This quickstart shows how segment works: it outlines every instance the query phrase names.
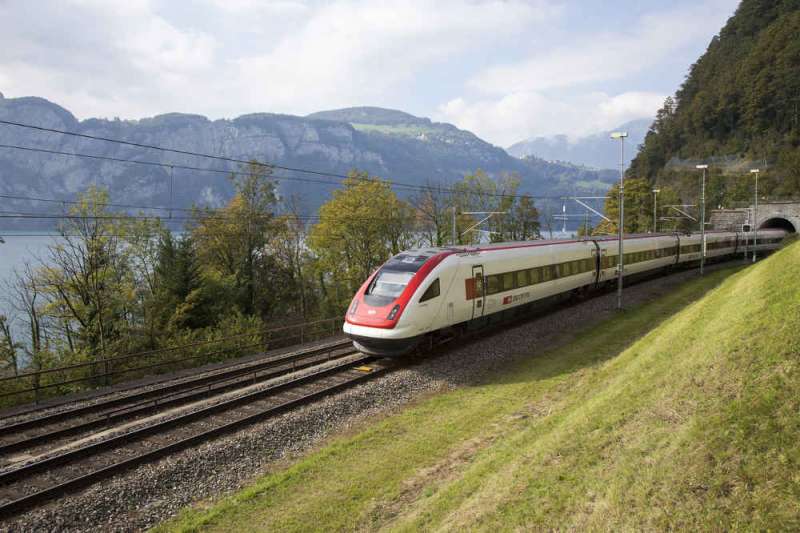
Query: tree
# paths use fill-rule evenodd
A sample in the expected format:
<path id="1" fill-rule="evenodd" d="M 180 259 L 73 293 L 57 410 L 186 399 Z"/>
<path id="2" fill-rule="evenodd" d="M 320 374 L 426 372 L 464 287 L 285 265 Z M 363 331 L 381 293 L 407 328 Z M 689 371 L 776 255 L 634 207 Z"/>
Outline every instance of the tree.
<path id="1" fill-rule="evenodd" d="M 534 239 L 540 237 L 539 212 L 530 196 L 518 194 L 520 179 L 516 174 L 503 174 L 495 180 L 479 169 L 475 173 L 466 175 L 463 180 L 454 186 L 455 200 L 460 212 L 473 212 L 482 214 L 464 215 L 459 219 L 459 230 L 461 234 L 491 213 L 495 213 L 462 238 L 467 242 L 479 242 L 482 233 L 487 233 L 491 242 Z"/>
<path id="2" fill-rule="evenodd" d="M 521 241 L 541 238 L 539 216 L 539 212 L 530 196 L 524 195 L 516 201 L 511 209 L 509 216 L 509 222 L 506 227 L 507 229 L 507 236 L 509 240 Z"/>
<path id="3" fill-rule="evenodd" d="M 0 315 L 0 361 L 5 361 L 12 369 L 15 376 L 19 371 L 19 366 L 18 353 L 21 345 L 13 340 L 13 337 L 8 319 L 5 315 Z"/>
<path id="4" fill-rule="evenodd" d="M 126 225 L 118 222 L 119 217 L 107 210 L 108 196 L 106 191 L 93 187 L 79 197 L 79 201 L 70 209 L 70 218 L 59 227 L 61 241 L 49 248 L 49 259 L 39 271 L 26 276 L 25 286 L 33 299 L 38 299 L 40 293 L 46 291 L 47 314 L 56 317 L 61 327 L 62 339 L 72 352 L 79 352 L 92 361 L 104 361 L 127 340 L 128 319 L 135 306 L 135 282 L 128 261 L 130 248 L 124 244 Z M 35 301 L 25 305 L 31 313 L 36 308 Z M 38 334 L 34 334 L 34 351 L 38 350 Z"/>
<path id="5" fill-rule="evenodd" d="M 221 282 L 231 287 L 233 303 L 242 314 L 248 315 L 255 314 L 265 318 L 271 314 L 275 301 L 269 281 L 272 277 L 271 269 L 274 265 L 265 254 L 265 249 L 274 226 L 274 213 L 277 202 L 274 183 L 269 178 L 272 170 L 256 162 L 250 162 L 242 173 L 229 177 L 236 193 L 226 207 L 215 211 L 208 209 L 199 209 L 194 212 L 194 220 L 190 231 L 197 248 L 199 258 L 204 267 L 217 275 Z"/>
<path id="6" fill-rule="evenodd" d="M 211 283 L 203 277 L 194 244 L 189 234 L 177 240 L 169 233 L 164 233 L 159 240 L 158 262 L 155 271 L 156 283 L 153 306 L 156 315 L 159 332 L 168 332 L 178 329 L 197 329 L 213 325 L 218 318 L 213 311 L 214 307 L 211 291 Z"/>
<path id="7" fill-rule="evenodd" d="M 289 205 L 289 212 L 276 218 L 275 228 L 269 240 L 268 247 L 270 255 L 274 257 L 276 263 L 282 266 L 280 271 L 284 273 L 284 282 L 280 284 L 281 294 L 280 299 L 285 314 L 292 315 L 298 315 L 304 319 L 309 318 L 313 313 L 313 308 L 315 301 L 314 281 L 312 263 L 312 259 L 306 244 L 308 240 L 308 228 L 306 223 L 301 219 L 296 200 L 292 199 Z"/>
<path id="8" fill-rule="evenodd" d="M 48 326 L 53 323 L 53 317 L 48 312 L 47 292 L 41 274 L 33 269 L 30 263 L 25 263 L 20 271 L 15 269 L 13 281 L 9 281 L 8 292 L 12 297 L 12 306 L 25 325 L 28 332 L 27 342 L 11 343 L 11 332 L 7 331 L 5 335 L 11 347 L 15 346 L 23 354 L 26 365 L 30 370 L 37 371 L 44 369 L 56 359 L 56 354 L 51 350 L 50 341 L 51 337 Z M 37 389 L 41 382 L 41 375 L 37 374 L 32 377 L 31 385 Z"/>
<path id="9" fill-rule="evenodd" d="M 309 246 L 318 259 L 318 267 L 332 285 L 335 291 L 344 290 L 345 294 L 340 293 L 332 297 L 337 306 L 346 305 L 346 301 L 374 270 L 391 256 L 410 246 L 413 242 L 413 210 L 409 204 L 397 198 L 389 183 L 363 172 L 352 171 L 343 182 L 343 188 L 334 191 L 333 198 L 320 207 L 320 222 L 312 227 L 309 237 Z"/>
<path id="10" fill-rule="evenodd" d="M 452 242 L 452 215 L 455 204 L 452 196 L 442 184 L 428 182 L 423 190 L 409 200 L 416 210 L 416 226 L 429 246 L 443 246 Z"/>
<path id="11" fill-rule="evenodd" d="M 652 215 L 653 201 L 651 187 L 647 180 L 640 178 L 626 178 L 624 198 L 625 203 L 624 218 L 625 233 L 644 233 L 652 230 Z M 617 233 L 617 226 L 619 218 L 619 185 L 615 184 L 608 190 L 604 211 L 610 221 L 602 221 L 595 230 L 595 234 L 612 234 Z"/>

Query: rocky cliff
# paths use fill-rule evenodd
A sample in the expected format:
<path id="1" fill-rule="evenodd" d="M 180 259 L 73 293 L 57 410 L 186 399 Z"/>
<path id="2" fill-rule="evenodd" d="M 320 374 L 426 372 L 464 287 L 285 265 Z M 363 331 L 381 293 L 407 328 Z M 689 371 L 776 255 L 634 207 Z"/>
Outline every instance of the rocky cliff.
<path id="1" fill-rule="evenodd" d="M 245 160 L 256 159 L 292 167 L 303 167 L 342 175 L 355 168 L 404 183 L 451 182 L 479 168 L 493 174 L 516 171 L 522 178 L 522 190 L 536 195 L 570 193 L 576 180 L 584 187 L 603 189 L 608 178 L 571 167 L 537 160 L 523 161 L 463 130 L 398 111 L 376 108 L 355 108 L 315 113 L 306 117 L 261 113 L 212 121 L 203 116 L 172 113 L 139 120 L 76 119 L 69 111 L 43 98 L 29 97 L 0 100 L 0 119 L 133 142 Z M 114 201 L 141 205 L 169 205 L 169 170 L 165 168 L 0 148 L 0 194 L 67 199 L 94 183 L 109 188 Z M 116 158 L 213 169 L 234 170 L 238 166 L 221 161 L 32 130 L 0 124 L 0 144 L 39 148 Z M 174 169 L 174 206 L 198 204 L 222 205 L 230 196 L 231 189 L 223 174 Z M 302 181 L 297 178 L 326 179 L 279 169 L 281 195 L 298 195 L 305 211 L 313 212 L 335 186 Z M 47 211 L 59 206 L 3 199 L 4 209 Z"/>

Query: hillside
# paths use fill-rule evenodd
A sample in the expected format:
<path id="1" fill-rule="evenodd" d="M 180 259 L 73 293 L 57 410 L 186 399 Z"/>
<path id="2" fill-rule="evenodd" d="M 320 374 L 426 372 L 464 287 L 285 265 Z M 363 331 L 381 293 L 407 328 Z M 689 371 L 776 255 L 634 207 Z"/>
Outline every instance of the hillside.
<path id="1" fill-rule="evenodd" d="M 700 160 L 712 163 L 714 174 L 742 175 L 755 166 L 763 169 L 761 188 L 767 196 L 800 198 L 800 59 L 800 0 L 743 0 L 734 14 L 691 69 L 684 83 L 658 114 L 641 150 L 631 165 L 630 175 L 673 186 L 686 198 L 696 198 L 696 181 L 686 177 Z M 745 198 L 753 190 L 732 178 L 711 180 L 710 196 L 714 205 Z"/>
<path id="2" fill-rule="evenodd" d="M 609 136 L 612 131 L 628 131 L 629 137 L 626 142 L 626 150 L 625 161 L 627 166 L 633 158 L 639 145 L 643 143 L 653 119 L 638 119 L 621 125 L 611 131 L 602 132 L 570 140 L 566 135 L 558 135 L 550 137 L 537 137 L 516 143 L 507 149 L 508 153 L 516 157 L 522 158 L 532 156 L 549 161 L 567 162 L 592 168 L 609 169 L 619 169 L 619 155 L 618 150 L 611 149 Z"/>
<path id="3" fill-rule="evenodd" d="M 440 394 L 353 434 L 340 437 L 295 463 L 280 466 L 245 490 L 218 503 L 187 512 L 160 530 L 431 530 L 791 530 L 800 527 L 797 469 L 800 462 L 800 302 L 800 242 L 751 267 L 730 267 L 691 281 L 670 294 L 581 332 L 567 346 L 528 359 L 479 385 Z"/>
<path id="4" fill-rule="evenodd" d="M 0 98 L 0 119 L 93 135 L 246 160 L 252 158 L 284 165 L 344 174 L 356 167 L 376 175 L 408 183 L 452 182 L 480 168 L 493 175 L 516 171 L 522 179 L 522 191 L 542 195 L 572 193 L 573 181 L 598 182 L 593 173 L 571 167 L 539 161 L 534 167 L 508 155 L 505 151 L 451 125 L 433 122 L 398 111 L 378 108 L 356 108 L 322 112 L 303 117 L 262 113 L 212 121 L 203 116 L 173 113 L 140 120 L 76 119 L 69 111 L 42 98 Z M 167 205 L 169 198 L 168 170 L 163 168 L 37 153 L 0 148 L 0 194 L 66 199 L 95 182 L 110 188 L 112 199 L 125 199 L 125 203 Z M 6 125 L 0 126 L 0 143 L 117 158 L 177 164 L 203 168 L 232 169 L 223 162 L 28 130 Z M 176 206 L 188 206 L 193 203 L 218 205 L 230 198 L 231 188 L 221 174 L 174 169 Z M 305 211 L 312 212 L 328 197 L 333 186 L 285 179 L 280 184 L 280 193 L 301 197 Z M 23 210 L 42 209 L 41 204 L 6 201 L 6 207 Z M 281 170 L 277 176 L 309 177 Z"/>

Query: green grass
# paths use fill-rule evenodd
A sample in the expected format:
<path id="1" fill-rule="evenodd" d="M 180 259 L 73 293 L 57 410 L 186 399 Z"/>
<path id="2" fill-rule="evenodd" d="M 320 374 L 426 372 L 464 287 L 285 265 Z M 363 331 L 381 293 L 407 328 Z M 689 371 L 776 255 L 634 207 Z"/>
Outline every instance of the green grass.
<path id="1" fill-rule="evenodd" d="M 413 124 L 381 125 L 358 123 L 351 123 L 354 129 L 370 133 L 374 132 L 390 135 L 397 135 L 415 138 L 423 134 L 429 135 L 436 132 L 435 128 L 421 126 Z"/>
<path id="2" fill-rule="evenodd" d="M 302 530 L 381 529 L 514 530 L 525 529 L 652 530 L 675 529 L 728 530 L 798 529 L 800 523 L 800 249 L 799 242 L 732 276 L 730 268 L 690 282 L 671 294 L 584 331 L 563 348 L 531 358 L 480 385 L 439 394 L 369 426 L 355 434 L 338 437 L 315 452 L 256 481 L 252 486 L 207 508 L 192 508 L 157 529 L 164 531 L 225 530 Z"/>

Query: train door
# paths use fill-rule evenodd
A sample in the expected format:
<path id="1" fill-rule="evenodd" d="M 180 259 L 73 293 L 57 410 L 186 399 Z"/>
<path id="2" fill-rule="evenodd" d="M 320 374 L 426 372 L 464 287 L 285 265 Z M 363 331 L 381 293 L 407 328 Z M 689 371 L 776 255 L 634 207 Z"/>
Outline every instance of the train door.
<path id="1" fill-rule="evenodd" d="M 599 285 L 601 278 L 604 274 L 602 267 L 602 257 L 605 250 L 601 249 L 597 241 L 591 241 L 595 247 L 592 249 L 593 263 L 595 271 L 595 275 L 594 284 Z"/>
<path id="2" fill-rule="evenodd" d="M 482 265 L 477 265 L 472 267 L 472 274 L 475 281 L 475 296 L 472 300 L 473 304 L 472 315 L 472 319 L 480 318 L 484 315 L 485 305 L 485 279 Z"/>

